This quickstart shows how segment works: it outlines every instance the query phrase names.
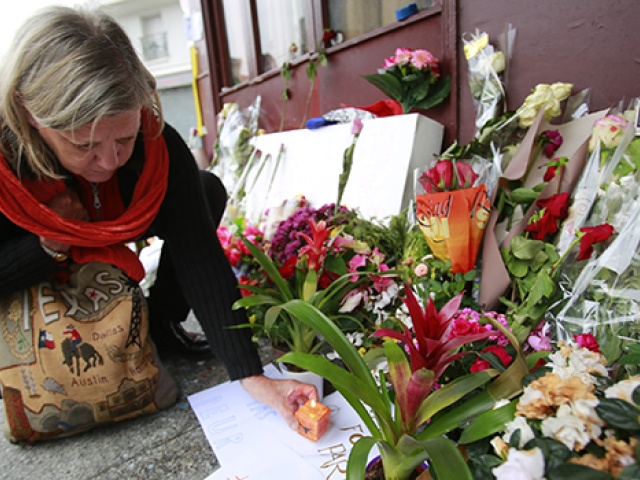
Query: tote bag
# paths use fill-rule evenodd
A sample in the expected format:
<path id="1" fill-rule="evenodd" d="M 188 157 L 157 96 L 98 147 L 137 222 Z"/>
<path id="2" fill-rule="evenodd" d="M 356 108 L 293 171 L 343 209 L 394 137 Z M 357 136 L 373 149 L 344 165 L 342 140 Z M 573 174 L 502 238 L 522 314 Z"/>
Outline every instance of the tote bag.
<path id="1" fill-rule="evenodd" d="M 82 265 L 74 265 L 68 279 L 46 281 L 0 299 L 0 382 L 6 417 L 5 436 L 12 442 L 33 442 L 77 433 L 102 425 L 156 412 L 174 404 L 178 395 L 177 385 L 160 362 L 149 336 L 149 321 L 145 299 L 138 284 L 116 267 L 101 262 L 92 262 Z"/>

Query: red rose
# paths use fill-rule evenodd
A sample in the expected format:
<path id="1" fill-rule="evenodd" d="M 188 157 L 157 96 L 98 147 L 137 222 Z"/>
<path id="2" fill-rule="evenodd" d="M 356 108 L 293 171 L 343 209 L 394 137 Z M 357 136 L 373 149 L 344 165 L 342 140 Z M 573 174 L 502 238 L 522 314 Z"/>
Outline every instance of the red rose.
<path id="1" fill-rule="evenodd" d="M 612 234 L 614 230 L 610 224 L 605 223 L 597 226 L 589 226 L 581 228 L 580 231 L 585 234 L 580 238 L 580 247 L 578 256 L 578 260 L 584 260 L 589 258 L 593 252 L 593 245 L 607 240 Z"/>
<path id="2" fill-rule="evenodd" d="M 601 353 L 599 345 L 597 339 L 590 333 L 584 333 L 586 334 L 573 335 L 579 347 L 584 348 L 596 353 Z"/>

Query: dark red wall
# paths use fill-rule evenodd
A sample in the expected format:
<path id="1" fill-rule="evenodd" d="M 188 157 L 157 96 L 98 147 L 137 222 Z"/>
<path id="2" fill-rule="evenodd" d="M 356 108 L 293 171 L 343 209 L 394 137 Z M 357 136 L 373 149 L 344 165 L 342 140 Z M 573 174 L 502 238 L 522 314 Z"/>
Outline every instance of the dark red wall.
<path id="1" fill-rule="evenodd" d="M 446 103 L 426 113 L 446 126 L 445 147 L 456 139 L 466 144 L 473 136 L 475 112 L 467 84 L 466 65 L 462 49 L 461 34 L 479 29 L 485 31 L 494 39 L 510 22 L 516 29 L 516 40 L 507 88 L 508 108 L 516 109 L 537 83 L 569 82 L 575 85 L 574 92 L 591 87 L 593 110 L 610 107 L 620 100 L 640 96 L 640 36 L 637 32 L 640 21 L 640 2 L 636 0 L 535 0 L 443 0 L 443 4 L 384 31 L 383 35 L 372 35 L 330 50 L 328 67 L 319 69 L 319 82 L 315 91 L 310 116 L 316 116 L 337 108 L 342 104 L 367 105 L 385 97 L 380 92 L 361 78 L 362 74 L 376 72 L 384 58 L 392 54 L 396 47 L 425 48 L 441 59 L 444 72 L 452 75 L 454 88 L 451 97 Z M 282 108 L 280 95 L 285 83 L 278 73 L 261 77 L 251 85 L 226 93 L 220 97 L 220 103 L 236 102 L 244 107 L 253 102 L 258 94 L 262 97 L 261 125 L 268 132 L 279 131 Z M 295 68 L 290 86 L 292 94 L 286 108 L 285 130 L 297 128 L 302 124 L 309 86 L 304 63 Z M 206 142 L 212 146 L 213 138 Z"/>
<path id="2" fill-rule="evenodd" d="M 622 99 L 628 101 L 633 97 L 640 97 L 640 2 L 633 0 L 590 0 L 568 1 L 546 0 L 459 0 L 459 33 L 470 32 L 477 28 L 487 31 L 490 35 L 497 35 L 504 30 L 507 23 L 511 23 L 516 29 L 516 39 L 509 84 L 507 88 L 509 109 L 516 109 L 538 83 L 568 82 L 574 84 L 574 93 L 591 87 L 594 110 L 611 107 Z M 464 120 L 474 113 L 466 78 L 462 74 L 460 86 L 460 139 L 465 142 L 473 137 L 473 124 Z M 465 66 L 461 46 L 458 46 L 458 61 L 461 66 Z"/>

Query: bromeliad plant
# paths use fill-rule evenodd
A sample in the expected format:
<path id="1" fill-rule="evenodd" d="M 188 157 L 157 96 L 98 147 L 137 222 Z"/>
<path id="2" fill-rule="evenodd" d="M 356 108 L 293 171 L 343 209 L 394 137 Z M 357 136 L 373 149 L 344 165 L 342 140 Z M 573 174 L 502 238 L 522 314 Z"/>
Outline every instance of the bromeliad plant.
<path id="1" fill-rule="evenodd" d="M 450 301 L 438 312 L 431 299 L 427 300 L 426 309 L 422 308 L 409 287 L 405 286 L 405 301 L 413 323 L 413 331 L 406 329 L 402 332 L 383 330 L 378 335 L 400 339 L 403 347 L 394 339 L 385 340 L 384 348 L 371 350 L 367 355 L 371 358 L 384 354 L 389 366 L 388 377 L 381 371 L 379 385 L 368 365 L 337 326 L 315 306 L 299 300 L 291 300 L 280 307 L 323 336 L 339 355 L 347 369 L 341 368 L 321 356 L 290 353 L 279 359 L 321 375 L 330 382 L 352 406 L 368 429 L 370 434 L 358 440 L 351 451 L 347 468 L 347 478 L 351 480 L 364 478 L 369 451 L 376 445 L 379 449 L 386 480 L 405 480 L 422 462 L 427 461 L 440 480 L 472 479 L 471 474 L 455 444 L 442 435 L 457 427 L 471 415 L 476 415 L 492 407 L 498 399 L 512 396 L 521 389 L 521 379 L 527 369 L 520 355 L 501 376 L 517 377 L 511 383 L 503 382 L 496 389 L 493 382 L 487 390 L 482 388 L 499 373 L 493 368 L 465 375 L 435 389 L 436 383 L 449 364 L 468 352 L 457 352 L 458 347 L 489 337 L 489 331 L 454 338 L 451 334 L 451 322 L 461 302 L 461 293 Z M 477 389 L 484 389 L 472 398 L 473 404 L 469 406 L 462 400 Z M 437 422 L 433 422 L 439 412 L 447 414 Z M 494 325 L 505 333 L 505 327 Z"/>

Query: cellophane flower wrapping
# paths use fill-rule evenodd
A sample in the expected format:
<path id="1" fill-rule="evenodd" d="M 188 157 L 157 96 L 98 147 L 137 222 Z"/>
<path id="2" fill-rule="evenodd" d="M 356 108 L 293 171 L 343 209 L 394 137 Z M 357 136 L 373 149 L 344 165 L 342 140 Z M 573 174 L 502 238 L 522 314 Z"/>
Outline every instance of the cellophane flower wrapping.
<path id="1" fill-rule="evenodd" d="M 436 160 L 424 167 L 420 167 L 414 172 L 415 182 L 416 219 L 425 238 L 435 257 L 443 261 L 451 260 L 451 269 L 453 273 L 466 273 L 474 268 L 484 232 L 490 212 L 490 204 L 486 182 L 491 176 L 492 165 L 479 157 L 473 160 Z"/>
<path id="2" fill-rule="evenodd" d="M 498 43 L 502 45 L 502 50 L 491 45 L 488 33 L 477 30 L 473 34 L 469 33 L 464 34 L 462 38 L 465 56 L 468 63 L 468 81 L 476 112 L 476 135 L 488 121 L 498 117 L 505 111 L 505 92 L 507 72 L 516 31 L 512 26 L 508 25 L 506 31 L 498 38 Z"/>
<path id="3" fill-rule="evenodd" d="M 228 192 L 233 192 L 236 188 L 238 180 L 247 166 L 254 150 L 251 140 L 258 132 L 258 119 L 260 111 L 261 97 L 257 97 L 253 103 L 243 111 L 237 103 L 229 103 L 224 105 L 217 118 L 218 126 L 218 133 L 214 150 L 214 158 L 210 169 L 222 180 Z"/>
<path id="4" fill-rule="evenodd" d="M 569 334 L 592 333 L 600 343 L 603 354 L 611 363 L 618 359 L 629 344 L 640 342 L 640 138 L 634 136 L 634 125 L 630 123 L 619 145 L 607 154 L 603 153 L 604 144 L 594 150 L 590 160 L 596 159 L 601 165 L 602 175 L 598 186 L 592 185 L 594 194 L 591 207 L 583 222 L 587 226 L 608 223 L 614 227 L 614 238 L 600 256 L 593 257 L 584 265 L 574 262 L 565 262 L 561 274 L 561 286 L 565 297 L 555 318 L 559 338 L 566 338 Z M 591 174 L 587 168 L 585 176 Z"/>

